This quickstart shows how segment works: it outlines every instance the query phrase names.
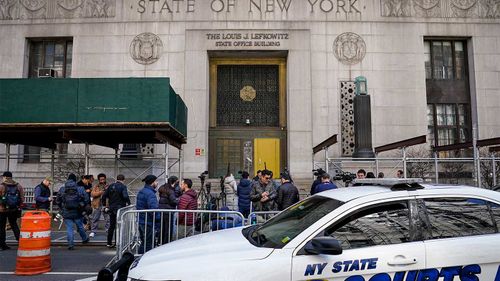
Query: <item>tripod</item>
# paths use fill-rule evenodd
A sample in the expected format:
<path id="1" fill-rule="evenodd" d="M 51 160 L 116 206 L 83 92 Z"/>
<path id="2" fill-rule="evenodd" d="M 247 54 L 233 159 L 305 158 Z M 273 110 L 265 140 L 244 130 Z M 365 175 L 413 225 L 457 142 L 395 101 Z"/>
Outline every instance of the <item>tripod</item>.
<path id="1" fill-rule="evenodd" d="M 227 195 L 225 191 L 225 188 L 224 183 L 225 179 L 222 175 L 220 178 L 220 185 L 221 191 L 218 200 L 220 200 L 220 204 L 221 204 L 219 208 L 220 210 L 220 207 L 227 206 Z"/>
<path id="2" fill-rule="evenodd" d="M 207 192 L 206 188 L 205 190 L 205 181 L 207 174 L 208 176 L 208 171 L 203 171 L 205 172 L 201 173 L 198 177 L 200 180 L 201 185 L 200 190 L 198 194 L 198 209 L 206 209 L 204 208 L 208 205 L 210 198 L 210 191 Z M 209 184 L 207 184 L 207 188 L 210 189 Z"/>

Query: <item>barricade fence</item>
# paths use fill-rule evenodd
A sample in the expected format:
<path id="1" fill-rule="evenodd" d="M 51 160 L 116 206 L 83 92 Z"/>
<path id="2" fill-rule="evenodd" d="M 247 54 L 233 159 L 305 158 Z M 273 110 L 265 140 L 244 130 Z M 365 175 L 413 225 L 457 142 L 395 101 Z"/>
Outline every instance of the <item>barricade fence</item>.
<path id="1" fill-rule="evenodd" d="M 166 163 L 165 154 L 125 153 L 121 153 L 115 154 L 103 152 L 102 148 L 97 146 L 93 146 L 94 152 L 85 154 L 79 147 L 75 152 L 61 153 L 56 151 L 53 157 L 50 150 L 43 149 L 37 154 L 11 153 L 8 157 L 4 151 L 0 152 L 0 171 L 8 170 L 12 172 L 14 180 L 19 183 L 24 187 L 26 208 L 33 208 L 34 200 L 34 187 L 42 182 L 46 176 L 50 176 L 54 178 L 54 182 L 51 186 L 53 193 L 57 193 L 60 188 L 65 182 L 69 174 L 73 173 L 78 176 L 82 176 L 86 174 L 90 174 L 94 175 L 95 180 L 93 184 L 97 184 L 97 174 L 102 173 L 107 174 L 107 182 L 111 183 L 115 182 L 116 177 L 119 173 L 125 175 L 125 183 L 128 187 L 130 197 L 135 195 L 136 191 L 143 187 L 143 183 L 141 181 L 146 175 L 151 174 L 158 176 L 160 184 L 164 182 L 165 170 L 168 169 L 168 176 L 173 175 L 180 176 L 181 172 L 180 165 L 180 160 L 172 154 L 168 159 L 168 163 Z"/>
<path id="2" fill-rule="evenodd" d="M 129 206 L 129 209 L 120 211 L 117 220 L 117 239 L 116 248 L 118 260 L 126 252 L 130 252 L 134 254 L 142 254 L 147 251 L 161 245 L 187 237 L 209 232 L 246 225 L 246 219 L 240 212 L 234 211 L 191 210 L 156 209 L 148 210 L 136 210 Z"/>
<path id="3" fill-rule="evenodd" d="M 326 161 L 314 161 L 314 167 L 324 169 L 333 176 L 338 175 L 344 172 L 356 173 L 357 169 L 363 169 L 368 172 L 373 172 L 376 178 L 381 171 L 385 177 L 396 177 L 397 171 L 401 170 L 406 173 L 406 177 L 422 178 L 427 182 L 445 184 L 462 184 L 482 187 L 483 188 L 491 189 L 500 184 L 500 158 L 491 155 L 490 157 L 479 157 L 475 163 L 474 158 L 446 158 L 432 157 L 370 158 L 361 159 L 347 158 L 330 158 Z"/>

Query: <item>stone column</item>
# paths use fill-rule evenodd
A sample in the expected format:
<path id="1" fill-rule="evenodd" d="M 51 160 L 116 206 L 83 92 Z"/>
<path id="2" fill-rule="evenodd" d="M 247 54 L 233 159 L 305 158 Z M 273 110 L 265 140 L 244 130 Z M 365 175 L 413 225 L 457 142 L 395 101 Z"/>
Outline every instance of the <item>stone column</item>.
<path id="1" fill-rule="evenodd" d="M 354 119 L 355 141 L 355 149 L 352 158 L 375 158 L 372 146 L 372 139 L 371 118 L 370 95 L 356 95 L 354 98 Z"/>

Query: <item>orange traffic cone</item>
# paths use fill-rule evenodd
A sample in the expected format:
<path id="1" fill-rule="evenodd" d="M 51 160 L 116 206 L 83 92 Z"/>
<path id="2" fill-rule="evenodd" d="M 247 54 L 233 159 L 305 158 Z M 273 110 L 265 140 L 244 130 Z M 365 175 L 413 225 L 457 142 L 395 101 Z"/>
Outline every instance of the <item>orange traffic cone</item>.
<path id="1" fill-rule="evenodd" d="M 18 250 L 17 253 L 16 268 L 15 275 L 34 275 L 51 271 L 50 242 L 51 244 L 51 217 L 47 212 L 41 211 L 29 211 L 22 217 L 21 224 L 21 230 Z"/>

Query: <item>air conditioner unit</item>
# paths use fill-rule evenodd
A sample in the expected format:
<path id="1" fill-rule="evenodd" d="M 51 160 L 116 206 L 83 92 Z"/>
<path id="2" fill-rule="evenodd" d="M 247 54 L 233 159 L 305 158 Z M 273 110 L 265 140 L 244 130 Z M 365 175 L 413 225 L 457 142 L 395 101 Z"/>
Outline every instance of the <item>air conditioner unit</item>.
<path id="1" fill-rule="evenodd" d="M 54 69 L 48 68 L 39 68 L 38 71 L 38 77 L 41 78 L 54 78 L 56 77 L 56 73 Z"/>

